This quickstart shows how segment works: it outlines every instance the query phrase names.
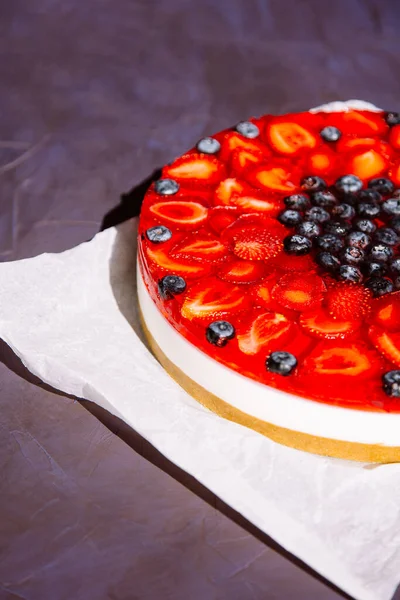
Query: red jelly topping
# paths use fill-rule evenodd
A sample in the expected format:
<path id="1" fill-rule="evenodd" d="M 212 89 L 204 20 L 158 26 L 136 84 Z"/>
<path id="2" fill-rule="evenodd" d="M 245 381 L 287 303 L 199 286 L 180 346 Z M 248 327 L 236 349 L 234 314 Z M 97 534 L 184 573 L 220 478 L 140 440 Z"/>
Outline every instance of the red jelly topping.
<path id="1" fill-rule="evenodd" d="M 139 254 L 142 274 L 149 293 L 167 320 L 188 340 L 217 361 L 254 380 L 317 401 L 366 410 L 400 412 L 400 370 L 400 339 L 400 260 L 400 190 L 394 189 L 400 185 L 400 118 L 393 113 L 354 111 L 339 113 L 301 113 L 275 117 L 269 115 L 246 122 L 202 141 L 193 149 L 164 168 L 162 178 L 150 188 L 144 200 L 139 229 Z M 280 371 L 272 352 L 290 352 L 285 368 Z"/>

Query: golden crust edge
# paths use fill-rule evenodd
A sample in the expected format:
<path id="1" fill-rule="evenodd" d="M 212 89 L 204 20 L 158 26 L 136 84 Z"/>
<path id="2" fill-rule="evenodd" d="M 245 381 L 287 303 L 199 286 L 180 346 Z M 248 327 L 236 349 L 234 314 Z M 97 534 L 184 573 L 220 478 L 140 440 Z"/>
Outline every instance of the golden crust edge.
<path id="1" fill-rule="evenodd" d="M 198 402 L 211 411 L 221 417 L 254 430 L 279 444 L 310 453 L 330 457 L 360 462 L 377 463 L 383 464 L 400 462 L 400 447 L 396 446 L 373 445 L 326 438 L 300 432 L 275 425 L 252 416 L 236 408 L 208 391 L 190 378 L 166 356 L 150 332 L 140 310 L 140 319 L 142 328 L 150 348 L 153 354 L 169 375 L 173 379 Z"/>

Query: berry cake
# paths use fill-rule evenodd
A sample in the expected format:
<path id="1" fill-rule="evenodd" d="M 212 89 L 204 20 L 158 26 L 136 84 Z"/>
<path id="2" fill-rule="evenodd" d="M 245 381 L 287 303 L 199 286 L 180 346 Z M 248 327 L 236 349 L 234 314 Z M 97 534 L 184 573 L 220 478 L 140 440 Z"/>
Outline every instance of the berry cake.
<path id="1" fill-rule="evenodd" d="M 165 167 L 144 198 L 139 226 L 138 267 L 138 291 L 144 329 L 153 351 L 165 368 L 192 396 L 219 415 L 252 428 L 282 444 L 324 455 L 373 462 L 400 461 L 400 115 L 357 100 L 344 103 L 337 102 L 303 113 L 253 118 L 198 142 L 195 147 Z"/>

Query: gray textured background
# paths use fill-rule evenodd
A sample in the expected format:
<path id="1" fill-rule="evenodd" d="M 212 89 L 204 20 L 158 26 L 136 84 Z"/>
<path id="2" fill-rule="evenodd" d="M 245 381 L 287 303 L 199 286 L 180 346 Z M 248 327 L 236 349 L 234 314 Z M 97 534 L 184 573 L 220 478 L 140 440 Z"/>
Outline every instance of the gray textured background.
<path id="1" fill-rule="evenodd" d="M 221 129 L 253 114 L 299 110 L 335 99 L 362 98 L 389 109 L 399 109 L 400 73 L 399 2 L 378 0 L 198 0 L 2 0 L 0 4 L 0 260 L 13 260 L 47 251 L 60 251 L 92 237 L 98 231 L 104 215 L 119 203 L 119 197 L 146 178 L 156 168 L 189 148 L 198 137 Z M 342 597 L 321 583 L 226 516 L 229 512 L 192 481 L 163 462 L 156 452 L 105 415 L 97 414 L 120 438 L 78 403 L 29 383 L 29 378 L 2 345 L 0 357 L 24 378 L 0 363 L 0 600 L 159 600 L 261 600 L 286 599 L 331 600 Z M 168 475 L 151 462 L 166 468 Z"/>

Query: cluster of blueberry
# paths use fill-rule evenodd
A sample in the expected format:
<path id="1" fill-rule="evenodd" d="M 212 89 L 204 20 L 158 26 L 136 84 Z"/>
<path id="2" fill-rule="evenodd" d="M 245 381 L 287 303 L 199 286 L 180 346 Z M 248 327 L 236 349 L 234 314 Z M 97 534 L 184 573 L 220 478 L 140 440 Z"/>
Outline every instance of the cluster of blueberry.
<path id="1" fill-rule="evenodd" d="M 400 244 L 400 190 L 395 190 L 391 180 L 384 178 L 372 179 L 368 184 L 368 189 L 363 189 L 363 182 L 357 177 L 350 174 L 339 178 L 330 190 L 324 180 L 316 176 L 306 177 L 302 183 L 302 189 L 305 193 L 288 196 L 283 200 L 287 208 L 277 217 L 281 223 L 295 231 L 284 239 L 284 248 L 287 253 L 297 255 L 307 254 L 316 249 L 316 261 L 324 269 L 344 281 L 364 284 L 376 296 L 381 296 L 400 288 L 400 255 L 398 251 Z"/>

